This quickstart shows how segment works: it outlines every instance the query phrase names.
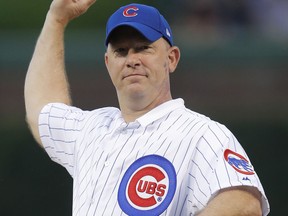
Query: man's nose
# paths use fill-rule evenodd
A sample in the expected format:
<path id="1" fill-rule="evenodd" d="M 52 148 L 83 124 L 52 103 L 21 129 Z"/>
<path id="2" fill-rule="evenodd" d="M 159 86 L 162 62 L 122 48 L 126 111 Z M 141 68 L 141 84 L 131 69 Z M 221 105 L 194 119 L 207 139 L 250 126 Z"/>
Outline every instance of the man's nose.
<path id="1" fill-rule="evenodd" d="M 141 65 L 141 59 L 140 54 L 131 49 L 130 49 L 127 54 L 126 66 L 129 67 L 135 68 L 136 67 Z"/>

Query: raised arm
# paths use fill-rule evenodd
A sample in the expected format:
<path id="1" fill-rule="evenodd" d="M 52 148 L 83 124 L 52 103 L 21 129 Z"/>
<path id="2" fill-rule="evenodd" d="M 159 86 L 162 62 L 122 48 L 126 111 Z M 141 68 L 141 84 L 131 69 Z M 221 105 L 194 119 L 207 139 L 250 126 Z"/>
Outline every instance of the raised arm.
<path id="1" fill-rule="evenodd" d="M 53 0 L 45 20 L 44 25 L 35 47 L 34 53 L 27 72 L 24 91 L 26 112 L 26 116 L 28 124 L 34 137 L 39 144 L 41 144 L 38 128 L 38 119 L 40 112 L 44 105 L 53 102 L 59 102 L 67 104 L 71 104 L 71 100 L 69 90 L 69 84 L 66 75 L 64 61 L 64 32 L 67 25 L 70 21 L 84 13 L 97 0 Z"/>

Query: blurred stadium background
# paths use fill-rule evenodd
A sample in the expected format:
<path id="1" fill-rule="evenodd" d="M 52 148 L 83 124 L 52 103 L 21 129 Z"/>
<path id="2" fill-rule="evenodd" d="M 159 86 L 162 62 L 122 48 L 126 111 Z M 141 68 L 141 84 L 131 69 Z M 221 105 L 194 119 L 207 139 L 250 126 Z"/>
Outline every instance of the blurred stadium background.
<path id="1" fill-rule="evenodd" d="M 171 0 L 143 1 L 136 2 L 150 4 L 158 7 L 171 24 L 175 42 L 183 52 L 178 70 L 172 76 L 172 91 L 175 97 L 183 97 L 188 107 L 195 111 L 203 113 L 228 126 L 243 145 L 259 175 L 271 205 L 271 216 L 287 215 L 287 203 L 288 161 L 287 156 L 288 120 L 288 0 Z M 64 169 L 50 161 L 48 157 L 37 145 L 30 134 L 25 121 L 23 90 L 25 75 L 33 50 L 51 0 L 30 0 L 22 1 L 10 0 L 0 2 L 0 158 L 0 215 L 7 216 L 21 215 L 60 216 L 71 215 L 72 203 L 72 179 Z M 105 23 L 110 14 L 119 6 L 133 1 L 100 0 L 83 16 L 72 22 L 67 28 L 66 41 L 66 56 L 67 66 L 74 104 L 84 109 L 91 109 L 101 106 L 117 105 L 117 99 L 103 62 Z"/>

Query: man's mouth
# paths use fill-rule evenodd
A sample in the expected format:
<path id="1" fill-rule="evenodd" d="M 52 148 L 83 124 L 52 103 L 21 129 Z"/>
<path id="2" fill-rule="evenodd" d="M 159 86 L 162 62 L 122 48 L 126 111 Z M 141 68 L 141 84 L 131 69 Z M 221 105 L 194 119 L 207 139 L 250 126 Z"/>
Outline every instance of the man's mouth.
<path id="1" fill-rule="evenodd" d="M 139 74 L 135 73 L 137 74 L 129 74 L 124 76 L 123 79 L 135 77 L 146 77 L 148 76 L 143 74 Z"/>

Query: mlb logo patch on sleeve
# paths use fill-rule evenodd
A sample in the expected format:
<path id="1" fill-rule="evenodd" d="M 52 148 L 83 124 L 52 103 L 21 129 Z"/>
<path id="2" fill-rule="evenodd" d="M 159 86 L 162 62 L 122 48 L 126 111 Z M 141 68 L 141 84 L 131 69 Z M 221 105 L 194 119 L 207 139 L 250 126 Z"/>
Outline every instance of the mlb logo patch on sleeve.
<path id="1" fill-rule="evenodd" d="M 174 167 L 170 161 L 163 157 L 156 155 L 149 155 L 138 159 L 128 168 L 123 177 L 119 187 L 118 194 L 118 202 L 121 208 L 126 214 L 131 215 L 147 215 L 151 216 L 155 215 L 159 215 L 167 209 L 173 198 L 175 193 L 177 181 L 176 177 L 176 173 Z"/>
<path id="2" fill-rule="evenodd" d="M 228 163 L 230 165 L 238 172 L 247 175 L 251 175 L 255 174 L 253 166 L 250 164 L 249 160 L 248 160 L 243 156 L 229 149 L 226 149 L 224 152 L 224 157 L 225 159 Z"/>

